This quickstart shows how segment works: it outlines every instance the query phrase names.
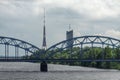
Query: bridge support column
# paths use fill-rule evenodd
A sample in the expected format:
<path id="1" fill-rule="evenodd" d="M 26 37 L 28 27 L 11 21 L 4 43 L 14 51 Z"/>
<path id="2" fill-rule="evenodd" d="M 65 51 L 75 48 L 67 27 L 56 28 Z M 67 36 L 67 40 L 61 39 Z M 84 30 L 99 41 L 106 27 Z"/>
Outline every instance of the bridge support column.
<path id="1" fill-rule="evenodd" d="M 16 60 L 19 56 L 18 53 L 19 55 L 19 51 L 18 47 L 15 46 L 15 56 Z"/>
<path id="2" fill-rule="evenodd" d="M 43 72 L 47 72 L 48 71 L 48 67 L 46 62 L 44 60 L 40 65 L 40 71 Z"/>
<path id="3" fill-rule="evenodd" d="M 9 55 L 9 45 L 7 44 L 5 44 L 5 59 L 8 59 Z"/>

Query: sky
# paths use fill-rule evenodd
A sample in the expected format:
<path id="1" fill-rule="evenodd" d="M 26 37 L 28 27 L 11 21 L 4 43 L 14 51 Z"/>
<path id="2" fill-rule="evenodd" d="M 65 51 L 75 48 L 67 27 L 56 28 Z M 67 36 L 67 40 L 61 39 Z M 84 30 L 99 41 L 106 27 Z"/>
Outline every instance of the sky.
<path id="1" fill-rule="evenodd" d="M 96 35 L 109 36 L 115 38 L 120 39 L 120 0 L 0 0 L 0 36 L 12 37 L 15 38 L 26 41 L 35 45 L 40 48 L 42 47 L 43 33 L 44 7 L 45 9 L 46 21 L 45 26 L 46 24 L 46 33 L 47 43 L 47 47 L 49 47 L 57 43 L 66 39 L 66 31 L 70 30 L 69 29 L 69 23 L 74 32 L 74 37 L 80 36 L 91 35 Z"/>

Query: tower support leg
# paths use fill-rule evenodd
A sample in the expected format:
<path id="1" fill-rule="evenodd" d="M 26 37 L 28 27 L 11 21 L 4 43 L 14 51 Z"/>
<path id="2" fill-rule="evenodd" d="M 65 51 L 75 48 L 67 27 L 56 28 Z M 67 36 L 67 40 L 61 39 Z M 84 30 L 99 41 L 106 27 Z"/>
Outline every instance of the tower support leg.
<path id="1" fill-rule="evenodd" d="M 46 62 L 44 60 L 40 65 L 40 71 L 43 72 L 47 72 L 48 70 L 48 66 Z"/>

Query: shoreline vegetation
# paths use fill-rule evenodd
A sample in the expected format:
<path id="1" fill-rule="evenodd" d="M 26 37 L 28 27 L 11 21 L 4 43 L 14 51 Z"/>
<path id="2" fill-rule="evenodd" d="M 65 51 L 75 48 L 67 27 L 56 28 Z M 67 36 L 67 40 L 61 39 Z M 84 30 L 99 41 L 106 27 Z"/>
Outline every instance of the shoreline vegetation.
<path id="1" fill-rule="evenodd" d="M 97 59 L 95 60 L 100 59 L 105 60 L 110 59 L 114 59 L 112 60 L 116 59 L 120 59 L 120 48 L 112 48 L 108 46 L 107 46 L 103 48 L 99 47 L 91 47 L 93 48 L 89 47 L 84 47 L 82 50 L 82 58 L 80 54 L 81 52 L 81 51 L 79 47 L 75 47 L 71 49 L 67 48 L 69 49 L 63 50 L 60 52 L 59 51 L 57 48 L 55 52 L 57 52 L 49 58 L 52 59 L 70 59 L 68 58 L 73 59 L 82 59 L 86 60 L 85 59 L 87 60 L 94 59 L 92 60 Z M 82 66 L 89 67 L 93 67 L 101 69 L 115 69 L 120 70 L 120 62 L 54 62 L 50 61 L 47 63 L 58 64 L 66 65 L 75 66 Z M 42 49 L 40 52 L 36 52 L 36 53 L 29 56 L 29 59 L 37 59 L 41 58 L 41 57 L 40 54 L 41 53 L 44 51 Z M 53 51 L 50 51 L 45 54 L 49 54 Z M 45 56 L 47 55 L 43 55 L 44 57 L 42 57 L 43 59 Z"/>

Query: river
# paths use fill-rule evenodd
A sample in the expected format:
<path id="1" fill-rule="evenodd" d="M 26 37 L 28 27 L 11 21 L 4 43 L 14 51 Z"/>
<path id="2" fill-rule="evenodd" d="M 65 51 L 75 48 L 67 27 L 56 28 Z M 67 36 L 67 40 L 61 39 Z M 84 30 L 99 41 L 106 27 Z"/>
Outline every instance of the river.
<path id="1" fill-rule="evenodd" d="M 21 62 L 0 62 L 0 80 L 120 80 L 120 71 L 118 70 L 110 69 L 112 70 L 102 69 L 91 68 L 75 66 L 62 65 L 48 64 L 48 67 L 49 71 L 47 72 L 42 72 L 38 71 L 40 70 L 40 65 L 39 63 L 35 63 Z"/>

